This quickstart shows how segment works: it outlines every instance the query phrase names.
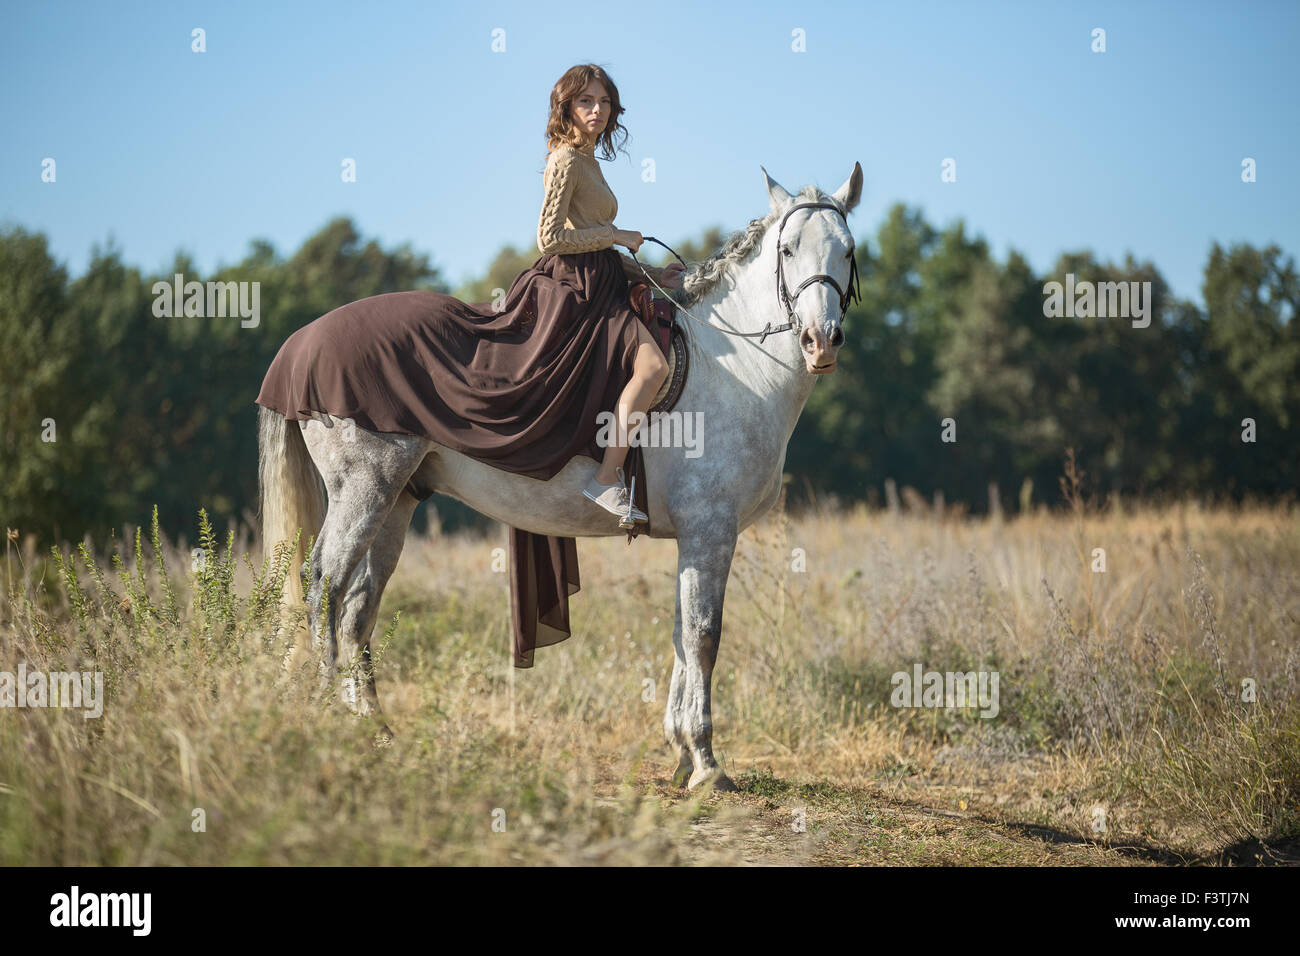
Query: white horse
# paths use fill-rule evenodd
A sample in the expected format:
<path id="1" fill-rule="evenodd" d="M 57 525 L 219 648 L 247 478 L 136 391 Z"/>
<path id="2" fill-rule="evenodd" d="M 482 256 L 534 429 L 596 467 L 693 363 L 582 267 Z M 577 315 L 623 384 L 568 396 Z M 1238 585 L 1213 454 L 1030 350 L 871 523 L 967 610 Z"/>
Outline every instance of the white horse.
<path id="1" fill-rule="evenodd" d="M 795 198 L 763 171 L 771 212 L 731 237 L 723 249 L 688 274 L 676 298 L 689 345 L 689 376 L 674 411 L 697 416 L 704 429 L 703 454 L 688 458 L 682 448 L 643 446 L 651 535 L 678 540 L 678 580 L 673 638 L 675 657 L 663 728 L 679 759 L 672 783 L 734 790 L 712 752 L 711 681 L 720 642 L 725 589 L 739 532 L 762 517 L 778 499 L 788 441 L 818 376 L 834 371 L 845 311 L 857 291 L 854 241 L 845 219 L 861 199 L 862 171 L 857 163 L 846 181 L 831 197 L 809 185 Z M 598 467 L 594 460 L 578 455 L 548 482 L 507 472 L 422 438 L 352 429 L 345 441 L 338 418 L 287 426 L 286 418 L 264 407 L 260 409 L 259 444 L 264 552 L 302 530 L 302 542 L 315 533 L 309 579 L 303 580 L 310 632 L 327 686 L 337 680 L 337 663 L 364 665 L 365 676 L 342 695 L 358 713 L 379 712 L 369 661 L 370 639 L 381 595 L 400 555 L 417 499 L 407 484 L 454 497 L 484 515 L 537 534 L 577 537 L 621 534 L 616 518 L 580 493 Z M 289 575 L 296 596 L 302 548 Z M 322 616 L 325 580 L 329 580 L 328 621 Z"/>

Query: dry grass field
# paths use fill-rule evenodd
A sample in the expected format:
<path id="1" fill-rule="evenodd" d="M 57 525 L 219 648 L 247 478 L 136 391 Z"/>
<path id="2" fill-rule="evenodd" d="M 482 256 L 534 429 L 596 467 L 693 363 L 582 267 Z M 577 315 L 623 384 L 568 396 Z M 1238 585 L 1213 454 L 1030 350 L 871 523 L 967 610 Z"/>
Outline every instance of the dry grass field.
<path id="1" fill-rule="evenodd" d="M 102 670 L 103 717 L 57 708 L 0 709 L 0 864 L 901 864 L 1156 865 L 1294 862 L 1300 853 L 1300 524 L 1295 507 L 1090 509 L 1076 499 L 1074 509 L 999 520 L 859 510 L 775 513 L 742 534 L 731 576 L 714 692 L 714 748 L 741 793 L 689 793 L 669 787 L 673 762 L 660 730 L 672 659 L 675 544 L 667 540 L 581 539 L 582 591 L 571 599 L 573 638 L 538 651 L 532 671 L 510 668 L 504 534 L 412 537 L 385 598 L 375 642 L 380 698 L 396 740 L 375 747 L 376 722 L 311 696 L 310 669 L 291 673 L 282 666 L 292 626 L 275 622 L 276 576 L 244 557 L 245 541 L 200 536 L 208 559 L 154 537 L 56 558 L 9 540 L 3 577 L 10 596 L 0 612 L 0 670 Z M 963 707 L 895 708 L 891 675 L 922 670 L 998 672 L 998 715 Z"/>

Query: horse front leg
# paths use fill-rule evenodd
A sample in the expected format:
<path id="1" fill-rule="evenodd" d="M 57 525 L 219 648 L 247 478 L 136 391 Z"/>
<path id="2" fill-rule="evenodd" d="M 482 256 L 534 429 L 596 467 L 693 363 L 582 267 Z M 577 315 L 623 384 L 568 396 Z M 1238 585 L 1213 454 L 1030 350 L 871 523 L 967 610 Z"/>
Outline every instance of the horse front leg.
<path id="1" fill-rule="evenodd" d="M 734 522 L 714 523 L 707 534 L 679 536 L 678 587 L 674 631 L 675 662 L 664 727 L 670 742 L 678 747 L 680 763 L 673 780 L 679 785 L 689 762 L 693 769 L 686 784 L 692 789 L 706 783 L 721 791 L 738 789 L 717 763 L 712 748 L 711 683 L 720 641 L 725 591 L 737 538 Z"/>
<path id="2" fill-rule="evenodd" d="M 665 736 L 670 747 L 676 747 L 678 762 L 672 778 L 672 787 L 685 787 L 695 767 L 691 747 L 685 743 L 683 708 L 686 669 L 679 637 L 681 631 L 680 598 L 676 602 L 678 608 L 674 628 L 674 663 L 664 723 Z"/>

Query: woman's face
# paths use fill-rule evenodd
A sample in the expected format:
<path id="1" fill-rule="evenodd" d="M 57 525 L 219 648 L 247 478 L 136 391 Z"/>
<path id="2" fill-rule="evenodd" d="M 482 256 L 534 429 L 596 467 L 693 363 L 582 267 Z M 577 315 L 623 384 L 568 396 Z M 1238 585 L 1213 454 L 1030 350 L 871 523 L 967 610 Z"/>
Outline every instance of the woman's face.
<path id="1" fill-rule="evenodd" d="M 574 126 L 582 132 L 587 142 L 592 142 L 605 129 L 611 114 L 611 98 L 602 84 L 593 78 L 573 101 L 571 113 Z"/>

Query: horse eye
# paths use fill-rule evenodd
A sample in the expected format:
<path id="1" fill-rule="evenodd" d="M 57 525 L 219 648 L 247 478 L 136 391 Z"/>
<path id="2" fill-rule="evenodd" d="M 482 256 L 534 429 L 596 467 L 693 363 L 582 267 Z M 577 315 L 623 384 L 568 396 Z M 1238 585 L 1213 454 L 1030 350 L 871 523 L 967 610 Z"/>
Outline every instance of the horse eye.
<path id="1" fill-rule="evenodd" d="M 791 249 L 786 245 L 782 250 L 783 255 L 787 257 L 791 257 L 792 253 Z"/>

